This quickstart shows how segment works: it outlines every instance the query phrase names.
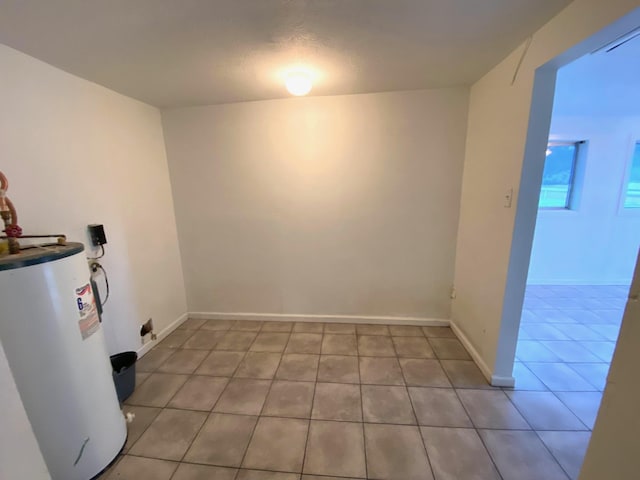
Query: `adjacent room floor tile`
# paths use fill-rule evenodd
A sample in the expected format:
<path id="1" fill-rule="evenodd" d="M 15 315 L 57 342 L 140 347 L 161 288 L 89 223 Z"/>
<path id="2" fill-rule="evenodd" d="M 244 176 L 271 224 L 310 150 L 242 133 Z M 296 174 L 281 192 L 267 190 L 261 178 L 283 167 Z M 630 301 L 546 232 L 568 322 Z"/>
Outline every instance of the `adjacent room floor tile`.
<path id="1" fill-rule="evenodd" d="M 223 377 L 197 376 L 191 376 L 171 400 L 167 407 L 182 409 L 210 411 L 214 406 L 220 395 L 228 383 L 228 379 Z"/>
<path id="2" fill-rule="evenodd" d="M 509 429 L 530 429 L 529 425 L 509 400 L 504 392 L 497 390 L 490 391 L 486 390 L 467 390 L 458 390 L 458 395 L 476 428 Z"/>
<path id="3" fill-rule="evenodd" d="M 577 342 L 573 341 L 542 341 L 541 343 L 559 357 L 562 362 L 580 362 L 584 363 L 591 362 L 598 362 L 602 360 L 596 356 Z"/>
<path id="4" fill-rule="evenodd" d="M 524 363 L 551 391 L 593 391 L 597 389 L 584 379 L 567 365 L 563 363 Z"/>
<path id="5" fill-rule="evenodd" d="M 552 392 L 535 392 L 513 391 L 507 393 L 512 402 L 529 423 L 534 430 L 586 430 L 585 426 Z"/>
<path id="6" fill-rule="evenodd" d="M 232 468 L 190 464 L 188 463 L 181 463 L 175 473 L 171 480 L 234 480 L 237 470 Z"/>
<path id="7" fill-rule="evenodd" d="M 393 386 L 362 385 L 362 405 L 364 420 L 365 422 L 380 423 L 407 424 L 416 424 L 416 420 L 413 411 L 411 403 L 405 387 Z"/>
<path id="8" fill-rule="evenodd" d="M 179 463 L 162 460 L 130 456 L 123 457 L 108 475 L 107 480 L 125 479 L 148 480 L 170 480 Z"/>
<path id="9" fill-rule="evenodd" d="M 429 426 L 456 427 L 474 427 L 471 422 L 457 396 L 454 389 L 409 387 L 409 393 L 419 424 Z"/>
<path id="10" fill-rule="evenodd" d="M 561 467 L 545 447 L 535 432 L 529 431 L 480 430 L 479 433 L 504 479 L 531 480 L 568 480 Z"/>
<path id="11" fill-rule="evenodd" d="M 211 331 L 199 330 L 195 335 L 191 335 L 189 339 L 184 342 L 181 348 L 190 349 L 197 349 L 210 350 L 214 348 L 219 340 L 225 335 L 225 331 Z"/>
<path id="12" fill-rule="evenodd" d="M 283 417 L 302 418 L 310 418 L 315 386 L 313 382 L 285 381 L 274 381 L 268 395 L 263 408 L 262 415 Z"/>
<path id="13" fill-rule="evenodd" d="M 207 414 L 203 412 L 188 411 L 182 410 L 164 409 L 156 418 L 130 450 L 131 454 L 140 456 L 170 460 L 181 460 L 196 435 L 207 418 Z"/>
<path id="14" fill-rule="evenodd" d="M 556 392 L 557 396 L 588 428 L 593 429 L 602 398 L 602 393 L 598 392 Z"/>
<path id="15" fill-rule="evenodd" d="M 513 375 L 515 379 L 515 383 L 514 390 L 523 391 L 545 391 L 549 389 L 521 362 L 515 362 L 514 364 Z"/>
<path id="16" fill-rule="evenodd" d="M 404 380 L 400 366 L 397 358 L 371 357 L 359 357 L 360 367 L 360 373 L 361 383 L 366 384 L 395 385 L 404 385 Z"/>
<path id="17" fill-rule="evenodd" d="M 164 407 L 174 395 L 188 379 L 189 375 L 182 375 L 159 373 L 154 373 L 141 385 L 136 389 L 131 397 L 127 400 L 126 404 L 154 407 Z"/>
<path id="18" fill-rule="evenodd" d="M 439 387 L 452 387 L 448 379 L 438 360 L 432 359 L 413 359 L 401 358 L 399 360 L 407 385 L 414 386 Z"/>
<path id="19" fill-rule="evenodd" d="M 280 362 L 281 354 L 279 353 L 255 352 L 250 351 L 246 355 L 233 376 L 235 377 L 261 379 L 269 379 L 273 378 Z"/>
<path id="20" fill-rule="evenodd" d="M 316 383 L 315 394 L 313 404 L 312 419 L 327 420 L 362 421 L 362 412 L 361 403 L 360 386 L 354 385 L 335 383 Z"/>
<path id="21" fill-rule="evenodd" d="M 433 478 L 421 436 L 417 426 L 381 425 L 365 424 L 366 451 L 367 469 L 369 478 L 387 480 L 427 480 Z"/>
<path id="22" fill-rule="evenodd" d="M 602 361 L 609 363 L 611 362 L 615 349 L 615 342 L 590 342 L 584 341 L 579 343 L 592 353 L 598 358 Z"/>
<path id="23" fill-rule="evenodd" d="M 421 427 L 421 431 L 427 451 L 430 462 L 437 480 L 502 480 L 496 469 L 478 434 L 475 429 Z"/>
<path id="24" fill-rule="evenodd" d="M 325 382 L 352 383 L 360 383 L 358 358 L 353 356 L 320 355 L 320 359 L 318 373 L 317 377 L 318 381 Z"/>
<path id="25" fill-rule="evenodd" d="M 248 415 L 259 415 L 270 387 L 271 382 L 267 380 L 260 380 L 233 378 L 229 382 L 226 388 L 219 399 L 214 409 L 215 412 L 243 414 Z"/>
<path id="26" fill-rule="evenodd" d="M 517 344 L 516 357 L 519 361 L 526 362 L 556 362 L 561 361 L 559 357 L 540 342 L 533 340 L 519 340 Z"/>
<path id="27" fill-rule="evenodd" d="M 293 333 L 290 338 L 286 348 L 286 353 L 296 353 L 315 354 L 319 354 L 321 350 L 322 340 L 322 335 L 315 333 Z"/>
<path id="28" fill-rule="evenodd" d="M 289 339 L 289 333 L 269 332 L 263 332 L 259 333 L 250 348 L 250 351 L 263 352 L 283 352 Z"/>
<path id="29" fill-rule="evenodd" d="M 223 376 L 232 376 L 245 355 L 245 353 L 243 352 L 212 351 L 199 366 L 195 373 L 204 375 Z"/>
<path id="30" fill-rule="evenodd" d="M 392 357 L 396 355 L 392 340 L 390 336 L 372 335 L 362 335 L 358 337 L 358 354 L 362 356 L 388 356 Z"/>
<path id="31" fill-rule="evenodd" d="M 544 443 L 572 480 L 577 480 L 579 475 L 589 442 L 591 436 L 591 432 L 574 432 L 552 431 L 547 431 L 537 433 Z"/>
<path id="32" fill-rule="evenodd" d="M 308 421 L 297 419 L 260 417 L 243 462 L 242 468 L 271 470 L 287 472 L 301 472 L 304 456 L 308 425 Z"/>
<path id="33" fill-rule="evenodd" d="M 331 476 L 365 478 L 366 474 L 363 429 L 362 424 L 357 423 L 311 420 L 303 472 L 309 474 Z"/>
<path id="34" fill-rule="evenodd" d="M 207 351 L 199 350 L 177 350 L 174 354 L 167 359 L 156 371 L 164 373 L 187 374 L 190 374 L 194 372 L 209 353 Z"/>
<path id="35" fill-rule="evenodd" d="M 284 354 L 277 372 L 275 378 L 282 380 L 315 381 L 317 376 L 317 372 L 319 359 L 319 355 L 297 354 Z"/>
<path id="36" fill-rule="evenodd" d="M 452 338 L 432 338 L 428 339 L 437 357 L 444 360 L 470 360 L 471 358 L 462 344 L 459 340 Z"/>
<path id="37" fill-rule="evenodd" d="M 184 457 L 184 461 L 224 466 L 238 467 L 242 460 L 257 421 L 257 417 L 240 415 L 231 415 L 212 413 L 208 418 Z"/>
<path id="38" fill-rule="evenodd" d="M 598 390 L 601 391 L 605 389 L 609 368 L 609 363 L 573 363 L 568 366 L 580 375 Z"/>
<path id="39" fill-rule="evenodd" d="M 459 388 L 492 388 L 488 383 L 479 369 L 473 361 L 457 360 L 441 360 L 441 364 L 454 387 Z"/>
<path id="40" fill-rule="evenodd" d="M 322 344 L 322 354 L 343 355 L 357 355 L 358 353 L 356 335 L 337 334 L 325 334 Z"/>
<path id="41" fill-rule="evenodd" d="M 413 358 L 435 358 L 435 354 L 425 337 L 409 336 L 405 336 L 403 337 L 392 337 L 393 342 L 398 356 L 400 357 Z"/>

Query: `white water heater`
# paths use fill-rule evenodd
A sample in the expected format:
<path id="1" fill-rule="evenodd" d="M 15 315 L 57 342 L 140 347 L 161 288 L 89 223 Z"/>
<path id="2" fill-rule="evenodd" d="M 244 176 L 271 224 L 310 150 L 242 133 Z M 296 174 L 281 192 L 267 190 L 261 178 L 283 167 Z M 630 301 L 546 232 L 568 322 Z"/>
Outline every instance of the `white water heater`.
<path id="1" fill-rule="evenodd" d="M 69 243 L 64 246 L 36 247 L 0 259 L 0 339 L 32 428 L 53 480 L 88 480 L 98 475 L 120 452 L 126 440 L 126 424 L 117 399 L 108 352 L 91 288 L 83 244 Z"/>

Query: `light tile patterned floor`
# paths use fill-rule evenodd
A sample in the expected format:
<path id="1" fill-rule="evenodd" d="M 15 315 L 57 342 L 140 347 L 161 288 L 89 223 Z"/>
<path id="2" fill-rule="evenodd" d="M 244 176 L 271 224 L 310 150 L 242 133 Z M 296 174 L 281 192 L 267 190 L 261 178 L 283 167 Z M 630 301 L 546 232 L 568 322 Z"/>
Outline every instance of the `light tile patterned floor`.
<path id="1" fill-rule="evenodd" d="M 138 362 L 137 389 L 123 409 L 136 414 L 123 455 L 102 478 L 136 480 L 333 480 L 363 479 L 394 480 L 575 479 L 589 435 L 588 408 L 580 398 L 557 398 L 530 370 L 527 384 L 538 389 L 509 391 L 490 387 L 449 328 L 400 326 L 196 320 L 191 318 Z"/>

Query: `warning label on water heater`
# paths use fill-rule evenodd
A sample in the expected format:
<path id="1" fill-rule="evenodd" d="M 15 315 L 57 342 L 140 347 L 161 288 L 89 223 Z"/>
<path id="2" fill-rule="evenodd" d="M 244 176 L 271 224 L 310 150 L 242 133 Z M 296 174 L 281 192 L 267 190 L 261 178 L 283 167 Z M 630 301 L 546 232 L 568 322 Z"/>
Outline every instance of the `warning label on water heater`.
<path id="1" fill-rule="evenodd" d="M 85 284 L 87 285 L 75 289 L 76 301 L 79 313 L 80 319 L 78 323 L 83 340 L 89 337 L 98 330 L 100 325 L 99 316 L 95 301 L 90 284 Z"/>

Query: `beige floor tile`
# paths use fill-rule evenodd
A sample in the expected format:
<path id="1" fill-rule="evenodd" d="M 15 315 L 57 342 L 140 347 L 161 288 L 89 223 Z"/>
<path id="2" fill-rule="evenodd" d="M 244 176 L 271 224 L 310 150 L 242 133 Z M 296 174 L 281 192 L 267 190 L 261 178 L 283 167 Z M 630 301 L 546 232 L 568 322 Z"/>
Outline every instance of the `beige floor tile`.
<path id="1" fill-rule="evenodd" d="M 249 415 L 259 415 L 261 411 L 271 383 L 269 380 L 260 380 L 233 378 L 229 382 L 226 388 L 219 399 L 214 409 L 215 412 L 240 414 Z"/>
<path id="2" fill-rule="evenodd" d="M 445 338 L 457 338 L 450 327 L 423 327 L 421 328 L 426 337 Z"/>
<path id="3" fill-rule="evenodd" d="M 506 479 L 529 480 L 567 480 L 567 477 L 557 462 L 545 447 L 534 431 L 479 430 L 479 432 L 502 477 Z"/>
<path id="4" fill-rule="evenodd" d="M 417 326 L 392 325 L 389 328 L 389 329 L 392 336 L 404 336 L 421 337 L 425 337 L 421 327 Z"/>
<path id="5" fill-rule="evenodd" d="M 407 385 L 414 386 L 437 387 L 452 387 L 448 379 L 438 360 L 432 359 L 416 359 L 400 358 L 399 360 Z"/>
<path id="6" fill-rule="evenodd" d="M 298 333 L 318 333 L 323 334 L 323 324 L 315 322 L 296 322 L 293 329 L 293 332 Z"/>
<path id="7" fill-rule="evenodd" d="M 187 452 L 183 461 L 187 462 L 200 463 L 232 467 L 239 467 L 241 463 L 257 421 L 257 417 L 240 415 L 229 415 L 213 413 L 208 418 Z"/>
<path id="8" fill-rule="evenodd" d="M 446 427 L 474 427 L 453 389 L 435 388 L 409 387 L 409 394 L 411 398 L 414 410 L 420 425 Z"/>
<path id="9" fill-rule="evenodd" d="M 136 370 L 140 372 L 153 372 L 172 355 L 177 351 L 176 349 L 162 348 L 156 347 L 149 351 L 136 362 Z"/>
<path id="10" fill-rule="evenodd" d="M 364 421 L 375 423 L 410 424 L 416 425 L 416 421 L 409 396 L 405 387 L 393 386 L 384 386 L 362 385 L 362 404 Z"/>
<path id="11" fill-rule="evenodd" d="M 247 351 L 257 336 L 257 332 L 245 331 L 236 331 L 230 330 L 217 342 L 215 349 L 217 350 L 240 351 Z"/>
<path id="12" fill-rule="evenodd" d="M 106 480 L 127 480 L 131 479 L 140 480 L 170 480 L 179 463 L 162 460 L 130 456 L 123 457 L 109 474 Z"/>
<path id="13" fill-rule="evenodd" d="M 190 318 L 186 320 L 177 328 L 181 329 L 185 329 L 196 330 L 202 327 L 207 321 L 208 320 L 202 319 Z"/>
<path id="14" fill-rule="evenodd" d="M 534 430 L 587 430 L 586 426 L 551 392 L 535 392 L 511 391 L 507 393 L 512 402 L 529 423 Z"/>
<path id="15" fill-rule="evenodd" d="M 384 325 L 362 324 L 356 324 L 356 330 L 358 335 L 368 335 L 366 336 L 375 335 L 382 335 L 389 336 L 390 332 L 388 326 Z"/>
<path id="16" fill-rule="evenodd" d="M 262 326 L 262 321 L 246 320 L 238 320 L 232 325 L 231 330 L 242 331 L 247 331 L 256 332 L 260 330 Z"/>
<path id="17" fill-rule="evenodd" d="M 208 354 L 208 352 L 200 350 L 178 350 L 170 357 L 158 368 L 157 372 L 180 374 L 190 374 L 194 372 L 202 362 Z"/>
<path id="18" fill-rule="evenodd" d="M 350 383 L 359 383 L 359 365 L 358 358 L 353 356 L 320 355 L 320 360 L 318 374 L 318 381 L 325 382 Z"/>
<path id="19" fill-rule="evenodd" d="M 313 400 L 315 384 L 311 382 L 287 381 L 281 381 L 275 380 L 272 385 L 263 408 L 262 415 L 280 417 L 303 418 L 310 418 Z"/>
<path id="20" fill-rule="evenodd" d="M 412 426 L 384 425 L 365 424 L 366 454 L 368 476 L 373 479 L 394 480 L 432 480 L 433 478 L 421 436 L 418 427 Z"/>
<path id="21" fill-rule="evenodd" d="M 183 343 L 182 348 L 187 349 L 191 349 L 212 350 L 220 339 L 225 335 L 225 331 L 220 330 L 218 331 L 201 330 L 199 330 L 187 340 Z"/>
<path id="22" fill-rule="evenodd" d="M 325 323 L 324 328 L 324 334 L 356 334 L 356 326 L 353 324 L 329 323 Z"/>
<path id="23" fill-rule="evenodd" d="M 236 377 L 262 379 L 272 379 L 280 363 L 281 354 L 279 353 L 253 352 L 249 351 L 246 355 L 233 377 Z"/>
<path id="24" fill-rule="evenodd" d="M 312 416 L 313 419 L 324 420 L 362 421 L 362 412 L 360 390 L 360 385 L 355 385 L 332 383 L 317 383 L 316 385 Z"/>
<path id="25" fill-rule="evenodd" d="M 175 473 L 171 480 L 234 480 L 237 472 L 237 470 L 232 468 L 190 464 L 186 463 L 181 463 Z"/>
<path id="26" fill-rule="evenodd" d="M 137 372 L 136 370 L 135 379 L 135 385 L 137 389 L 151 374 L 152 373 L 146 372 Z"/>
<path id="27" fill-rule="evenodd" d="M 303 463 L 308 425 L 308 421 L 299 419 L 260 417 L 243 462 L 242 468 L 270 470 L 286 472 L 301 472 Z"/>
<path id="28" fill-rule="evenodd" d="M 191 330 L 181 329 L 176 329 L 166 337 L 160 342 L 159 346 L 163 348 L 178 348 L 182 346 L 186 340 L 192 336 L 195 332 Z"/>
<path id="29" fill-rule="evenodd" d="M 395 348 L 398 356 L 408 358 L 435 358 L 435 354 L 425 337 L 410 337 L 406 336 L 404 337 L 392 337 Z"/>
<path id="30" fill-rule="evenodd" d="M 228 382 L 228 378 L 221 377 L 199 376 L 193 375 L 187 381 L 170 401 L 167 407 L 182 409 L 210 411 L 214 406 Z"/>
<path id="31" fill-rule="evenodd" d="M 565 405 L 589 428 L 592 429 L 596 420 L 602 398 L 602 392 L 556 392 L 556 394 Z"/>
<path id="32" fill-rule="evenodd" d="M 207 418 L 207 414 L 203 412 L 187 411 L 182 410 L 164 409 L 156 418 L 129 451 L 133 455 L 170 460 L 181 460 L 193 440 Z"/>
<path id="33" fill-rule="evenodd" d="M 236 480 L 299 480 L 299 474 L 295 473 L 272 472 L 266 471 L 252 470 L 240 469 Z"/>
<path id="34" fill-rule="evenodd" d="M 277 372 L 275 378 L 282 380 L 315 381 L 316 379 L 319 359 L 319 355 L 297 354 L 284 354 Z"/>
<path id="35" fill-rule="evenodd" d="M 154 407 L 164 407 L 169 401 L 188 379 L 189 375 L 182 375 L 158 373 L 150 374 L 148 379 L 134 391 L 133 395 L 126 401 L 127 404 Z"/>
<path id="36" fill-rule="evenodd" d="M 311 420 L 304 466 L 304 473 L 308 474 L 332 476 L 364 478 L 366 474 L 363 431 L 362 424 L 358 423 L 323 421 Z"/>
<path id="37" fill-rule="evenodd" d="M 293 327 L 293 322 L 268 321 L 264 321 L 261 330 L 263 332 L 291 332 Z"/>
<path id="38" fill-rule="evenodd" d="M 124 414 L 131 413 L 135 415 L 133 422 L 127 424 L 128 435 L 123 452 L 127 453 L 131 447 L 140 437 L 161 411 L 161 409 L 153 407 L 131 406 L 124 405 L 123 410 Z"/>
<path id="39" fill-rule="evenodd" d="M 476 428 L 507 429 L 530 429 L 529 425 L 509 400 L 504 392 L 497 390 L 492 391 L 482 390 L 475 390 L 465 389 L 457 392 L 463 404 Z"/>
<path id="40" fill-rule="evenodd" d="M 322 343 L 322 354 L 345 355 L 358 355 L 358 351 L 356 337 L 355 335 L 341 334 L 325 334 Z"/>
<path id="41" fill-rule="evenodd" d="M 437 357 L 442 360 L 471 360 L 470 356 L 460 341 L 454 338 L 440 338 L 430 337 L 429 341 Z"/>
<path id="42" fill-rule="evenodd" d="M 591 432 L 544 431 L 537 433 L 541 439 L 572 480 L 577 480 L 578 478 L 591 436 Z"/>
<path id="43" fill-rule="evenodd" d="M 392 340 L 390 336 L 374 335 L 363 335 L 358 337 L 358 354 L 362 356 L 374 356 L 393 357 L 396 355 Z"/>
<path id="44" fill-rule="evenodd" d="M 271 332 L 267 332 L 262 331 L 258 335 L 251 346 L 249 351 L 264 352 L 283 352 L 287 344 L 290 335 L 289 333 Z"/>
<path id="45" fill-rule="evenodd" d="M 457 388 L 481 388 L 492 389 L 479 369 L 473 361 L 459 360 L 441 360 L 441 364 L 453 386 Z"/>
<path id="46" fill-rule="evenodd" d="M 292 353 L 319 354 L 321 350 L 322 338 L 322 334 L 314 333 L 294 333 L 291 336 L 287 345 L 285 353 Z"/>
<path id="47" fill-rule="evenodd" d="M 302 475 L 301 480 L 363 480 L 352 477 L 346 478 L 348 477 L 329 477 L 325 476 L 307 475 Z"/>
<path id="48" fill-rule="evenodd" d="M 229 377 L 233 375 L 239 365 L 245 356 L 245 352 L 219 351 L 211 351 L 195 372 L 197 374 L 217 376 L 225 376 Z"/>
<path id="49" fill-rule="evenodd" d="M 201 329 L 202 330 L 225 331 L 231 328 L 235 321 L 231 320 L 215 320 L 207 320 L 202 324 Z"/>
<path id="50" fill-rule="evenodd" d="M 437 480 L 502 480 L 496 469 L 480 438 L 475 429 L 421 427 L 421 431 L 433 471 Z"/>
<path id="51" fill-rule="evenodd" d="M 395 385 L 404 385 L 404 379 L 397 358 L 371 357 L 359 357 L 360 367 L 360 371 L 361 383 L 366 384 Z"/>

